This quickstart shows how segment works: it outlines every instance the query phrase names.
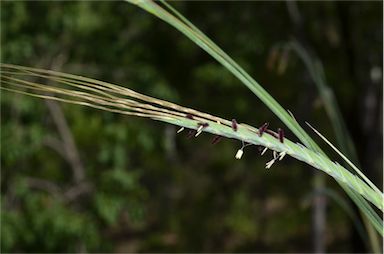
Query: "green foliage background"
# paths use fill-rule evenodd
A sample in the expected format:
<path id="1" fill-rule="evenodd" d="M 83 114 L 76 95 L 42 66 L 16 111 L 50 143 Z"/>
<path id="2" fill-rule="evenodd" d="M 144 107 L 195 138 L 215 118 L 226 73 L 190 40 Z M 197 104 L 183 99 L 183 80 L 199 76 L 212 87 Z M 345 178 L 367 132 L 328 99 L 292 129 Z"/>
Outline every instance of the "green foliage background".
<path id="1" fill-rule="evenodd" d="M 311 198 L 313 169 L 288 158 L 267 171 L 263 166 L 270 158 L 260 157 L 257 148 L 247 146 L 243 160 L 236 161 L 233 156 L 241 144 L 227 139 L 212 147 L 208 133 L 189 140 L 183 134 L 176 135 L 174 127 L 148 120 L 118 115 L 79 106 L 61 104 L 86 171 L 84 183 L 75 183 L 71 166 L 66 159 L 47 145 L 47 140 L 61 137 L 43 100 L 2 92 L 1 97 L 1 208 L 1 246 L 3 252 L 76 252 L 80 251 L 121 252 L 187 251 L 192 252 L 290 252 L 311 251 Z M 257 126 L 268 121 L 274 130 L 281 125 L 262 103 L 223 68 L 186 38 L 167 25 L 132 5 L 122 2 L 7 2 L 1 2 L 1 62 L 48 68 L 57 68 L 64 72 L 77 74 L 125 86 L 142 93 L 231 119 Z M 359 158 L 367 176 L 380 186 L 382 177 L 382 84 L 369 78 L 372 67 L 382 67 L 382 3 L 300 2 L 299 7 L 306 21 L 304 27 L 312 46 L 324 64 L 328 82 L 334 91 L 358 149 Z M 172 4 L 214 40 L 254 77 L 283 105 L 292 110 L 299 122 L 310 121 L 332 141 L 334 136 L 313 84 L 301 61 L 291 52 L 286 71 L 282 74 L 268 68 L 267 64 L 272 46 L 290 39 L 295 29 L 288 15 L 285 2 L 176 2 Z M 351 221 L 337 203 L 330 198 L 327 213 L 327 249 L 332 252 L 347 252 L 359 250 Z M 30 179 L 40 179 L 54 186 L 54 190 L 30 185 Z M 85 184 L 90 188 L 69 200 L 67 190 L 79 188 Z M 344 195 L 332 180 L 328 178 L 327 186 Z M 367 124 L 367 114 L 375 118 Z"/>

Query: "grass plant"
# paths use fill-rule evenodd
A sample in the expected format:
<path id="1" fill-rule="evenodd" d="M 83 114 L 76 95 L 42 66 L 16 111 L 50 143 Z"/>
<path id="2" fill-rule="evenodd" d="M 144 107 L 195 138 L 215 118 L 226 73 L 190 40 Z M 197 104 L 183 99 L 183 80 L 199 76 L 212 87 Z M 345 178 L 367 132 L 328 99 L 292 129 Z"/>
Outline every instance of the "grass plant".
<path id="1" fill-rule="evenodd" d="M 335 179 L 366 216 L 377 231 L 383 236 L 383 222 L 378 213 L 383 213 L 383 194 L 363 173 L 359 168 L 340 152 L 339 153 L 348 166 L 343 166 L 339 163 L 331 160 L 320 147 L 300 125 L 289 111 L 285 110 L 273 97 L 227 54 L 195 26 L 168 4 L 163 1 L 157 2 L 149 1 L 131 0 L 131 2 L 166 22 L 181 32 L 213 57 L 245 85 L 291 130 L 301 143 L 295 143 L 286 138 L 281 142 L 272 131 L 261 135 L 259 128 L 253 127 L 245 123 L 238 123 L 235 130 L 232 121 L 216 116 L 138 93 L 128 88 L 89 78 L 54 71 L 7 64 L 1 64 L 1 89 L 10 92 L 14 92 L 36 97 L 91 107 L 102 110 L 133 116 L 144 117 L 179 126 L 188 130 L 196 136 L 203 132 L 238 140 L 243 144 L 239 150 L 243 153 L 246 144 L 261 146 L 274 151 L 274 155 L 266 166 L 268 168 L 277 163 L 286 155 L 294 158 L 322 171 Z M 337 151 L 336 147 L 324 138 L 318 131 L 314 129 L 316 133 L 320 136 Z"/>
<path id="2" fill-rule="evenodd" d="M 382 211 L 383 210 L 382 193 L 365 177 L 361 179 L 362 172 L 354 166 L 353 167 L 359 174 L 352 173 L 337 162 L 331 161 L 325 154 L 313 150 L 299 143 L 295 143 L 286 138 L 281 142 L 277 137 L 276 133 L 271 132 L 260 135 L 259 129 L 243 123 L 238 123 L 235 131 L 232 121 L 192 109 L 177 105 L 173 103 L 144 95 L 124 87 L 93 79 L 54 71 L 6 64 L 1 64 L 1 89 L 46 99 L 87 106 L 116 113 L 134 116 L 144 117 L 190 129 L 197 137 L 202 131 L 228 138 L 237 139 L 243 143 L 261 146 L 276 152 L 276 156 L 266 165 L 267 169 L 274 163 L 278 163 L 286 154 L 306 163 L 326 173 L 342 184 L 349 191 L 355 194 L 360 199 L 368 201 Z M 382 234 L 382 220 L 367 202 L 367 208 L 365 212 L 369 214 L 375 228 Z M 244 144 L 240 149 L 243 153 Z"/>

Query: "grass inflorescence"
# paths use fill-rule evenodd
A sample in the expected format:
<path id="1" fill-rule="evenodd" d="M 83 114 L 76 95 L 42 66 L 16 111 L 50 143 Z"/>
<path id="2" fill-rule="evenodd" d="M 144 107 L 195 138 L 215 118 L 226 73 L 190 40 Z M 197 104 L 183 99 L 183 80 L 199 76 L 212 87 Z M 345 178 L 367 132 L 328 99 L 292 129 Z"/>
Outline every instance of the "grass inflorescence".
<path id="1" fill-rule="evenodd" d="M 235 120 L 228 120 L 169 102 L 141 94 L 127 88 L 97 80 L 74 75 L 53 71 L 6 64 L 1 64 L 1 90 L 19 93 L 46 99 L 87 106 L 120 114 L 143 117 L 176 125 L 191 131 L 191 137 L 196 137 L 203 132 L 214 134 L 214 143 L 222 137 L 240 140 L 243 143 L 261 146 L 274 151 L 275 157 L 265 165 L 269 168 L 287 155 L 304 162 L 326 173 L 341 182 L 373 204 L 379 209 L 383 210 L 382 199 L 382 193 L 378 192 L 357 175 L 352 173 L 338 163 L 332 161 L 325 155 L 308 148 L 302 144 L 293 142 L 286 137 L 282 141 L 278 133 L 268 131 L 267 123 L 258 129 L 243 123 L 239 123 Z M 377 227 L 381 226 L 381 220 L 377 219 Z M 244 150 L 241 149 L 241 156 Z"/>
<path id="2" fill-rule="evenodd" d="M 292 114 L 288 112 L 255 80 L 227 54 L 208 37 L 195 26 L 186 18 L 164 0 L 155 1 L 147 0 L 125 0 L 136 5 L 174 27 L 209 54 L 221 64 L 236 77 L 258 97 L 296 136 L 306 147 L 316 153 L 328 158 L 322 150 L 317 144 L 296 121 Z M 371 223 L 379 233 L 383 235 L 382 220 L 370 205 L 363 197 L 360 190 L 350 188 L 350 183 L 347 184 L 344 180 L 344 175 L 340 178 L 338 172 L 333 170 L 338 168 L 339 164 L 331 167 L 327 173 L 333 176 L 339 184 L 354 202 L 367 217 Z M 379 197 L 376 201 L 383 204 L 383 193 L 368 179 L 364 175 L 357 167 L 348 162 L 347 166 L 361 177 L 364 181 Z M 350 179 L 355 181 L 355 178 Z M 325 164 L 323 166 L 330 166 Z"/>

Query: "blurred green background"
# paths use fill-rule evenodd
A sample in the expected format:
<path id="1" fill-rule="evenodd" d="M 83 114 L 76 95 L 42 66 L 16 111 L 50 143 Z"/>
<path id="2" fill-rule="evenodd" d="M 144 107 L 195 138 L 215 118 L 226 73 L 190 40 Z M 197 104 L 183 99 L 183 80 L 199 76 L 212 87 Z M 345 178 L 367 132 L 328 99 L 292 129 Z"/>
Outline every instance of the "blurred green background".
<path id="1" fill-rule="evenodd" d="M 211 135 L 205 134 L 188 140 L 183 133 L 176 135 L 176 127 L 149 120 L 109 113 L 85 107 L 47 102 L 43 100 L 5 92 L 1 92 L 1 252 L 293 252 L 312 252 L 314 248 L 312 214 L 314 169 L 288 157 L 268 170 L 263 167 L 270 157 L 261 157 L 255 147 L 246 147 L 243 160 L 235 160 L 234 155 L 241 145 L 238 141 L 225 140 L 214 146 L 210 145 Z M 302 62 L 294 52 L 280 54 L 274 59 L 273 48 L 296 38 L 324 63 L 327 82 L 334 91 L 343 115 L 355 143 L 364 173 L 378 185 L 382 187 L 382 19 L 382 2 L 300 2 L 295 6 L 282 2 L 175 2 L 171 3 L 228 53 L 286 108 L 291 110 L 299 122 L 309 121 L 334 143 L 335 137 L 314 84 Z M 245 87 L 207 54 L 173 28 L 133 5 L 123 2 L 73 1 L 2 1 L 1 6 L 1 62 L 58 70 L 106 81 L 128 87 L 139 92 L 226 118 L 258 126 L 268 121 L 274 130 L 283 124 Z M 327 197 L 325 247 L 328 252 L 363 252 L 367 251 L 348 216 L 337 201 Z M 348 202 L 348 198 L 330 176 L 326 178 L 326 188 L 333 190 Z M 340 159 L 322 143 L 333 159 Z M 298 14 L 302 18 L 298 23 L 294 21 Z M 296 139 L 286 130 L 287 138 Z"/>

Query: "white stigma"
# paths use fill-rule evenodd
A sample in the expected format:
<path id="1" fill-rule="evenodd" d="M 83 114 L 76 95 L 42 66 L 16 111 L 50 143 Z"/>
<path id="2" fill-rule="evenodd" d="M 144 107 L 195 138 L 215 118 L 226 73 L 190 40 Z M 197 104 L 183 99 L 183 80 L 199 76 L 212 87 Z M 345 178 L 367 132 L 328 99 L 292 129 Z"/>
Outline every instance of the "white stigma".
<path id="1" fill-rule="evenodd" d="M 287 153 L 284 151 L 285 152 L 281 152 L 279 155 L 279 160 L 281 161 Z"/>
<path id="2" fill-rule="evenodd" d="M 184 129 L 184 127 L 182 127 L 176 132 L 178 133 L 182 132 Z"/>
<path id="3" fill-rule="evenodd" d="M 268 149 L 269 148 L 265 147 L 261 154 L 262 155 L 268 150 Z"/>
<path id="4" fill-rule="evenodd" d="M 276 159 L 272 159 L 272 160 L 266 163 L 266 167 L 264 168 L 268 169 L 272 167 L 271 166 L 274 164 L 275 160 Z"/>
<path id="5" fill-rule="evenodd" d="M 241 159 L 241 158 L 243 154 L 243 150 L 241 149 L 239 149 L 236 154 L 235 157 L 237 159 Z"/>

